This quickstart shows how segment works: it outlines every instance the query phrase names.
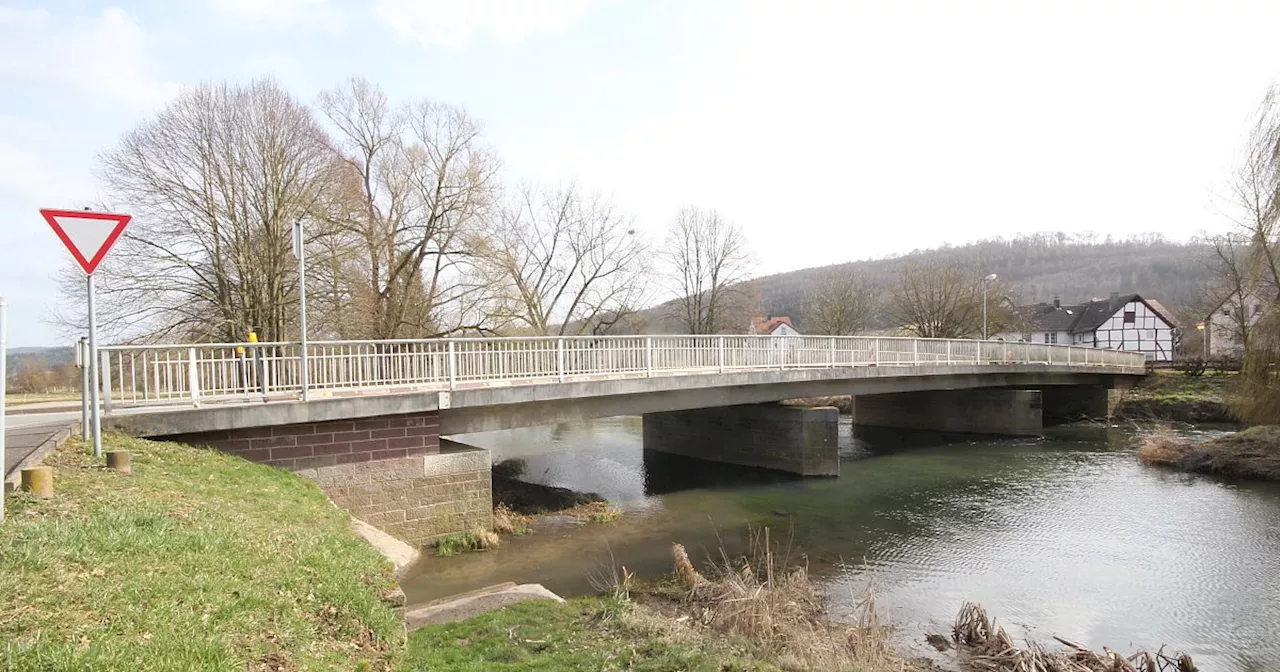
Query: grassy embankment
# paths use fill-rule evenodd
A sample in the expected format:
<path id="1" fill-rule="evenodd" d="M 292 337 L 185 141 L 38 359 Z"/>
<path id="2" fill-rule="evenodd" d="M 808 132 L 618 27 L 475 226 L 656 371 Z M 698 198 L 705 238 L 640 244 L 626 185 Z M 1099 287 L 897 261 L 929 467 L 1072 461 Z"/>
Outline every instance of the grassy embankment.
<path id="1" fill-rule="evenodd" d="M 1123 396 L 1115 410 L 1115 415 L 1122 419 L 1142 421 L 1159 420 L 1194 423 L 1213 422 L 1234 422 L 1233 418 L 1226 404 L 1226 396 L 1237 374 L 1231 373 L 1209 373 L 1199 376 L 1189 376 L 1181 372 L 1158 370 L 1144 378 Z"/>
<path id="2" fill-rule="evenodd" d="M 109 436 L 107 448 L 133 451 L 133 475 L 109 471 L 73 442 L 45 460 L 55 469 L 55 497 L 41 502 L 18 492 L 9 496 L 7 519 L 0 528 L 0 655 L 6 670 L 172 670 L 381 669 L 404 648 L 404 628 L 393 608 L 380 597 L 395 584 L 388 561 L 353 535 L 347 514 L 332 505 L 316 486 L 290 473 L 214 452 L 175 445 Z"/>
<path id="3" fill-rule="evenodd" d="M 1189 472 L 1219 474 L 1231 477 L 1280 481 L 1280 426 L 1270 425 L 1254 427 L 1198 443 L 1182 439 L 1166 428 L 1161 428 L 1142 438 L 1137 456 L 1144 464 L 1165 466 Z"/>
<path id="4" fill-rule="evenodd" d="M 209 450 L 109 436 L 106 447 L 134 452 L 132 476 L 106 470 L 78 444 L 69 444 L 46 460 L 55 470 L 55 498 L 41 502 L 21 493 L 8 496 L 9 516 L 0 529 L 0 668 L 16 670 L 265 670 L 610 669 L 771 670 L 798 655 L 850 655 L 848 630 L 821 627 L 816 601 L 798 600 L 808 584 L 787 578 L 774 590 L 750 573 L 728 572 L 690 597 L 678 591 L 664 597 L 629 597 L 625 570 L 612 597 L 522 605 L 457 623 L 423 628 L 406 641 L 402 621 L 382 597 L 394 584 L 389 563 L 352 534 L 348 515 L 332 505 L 315 485 L 294 475 Z M 878 645 L 853 668 L 869 671 L 902 669 L 892 653 Z M 821 631 L 835 635 L 800 646 L 791 636 Z"/>

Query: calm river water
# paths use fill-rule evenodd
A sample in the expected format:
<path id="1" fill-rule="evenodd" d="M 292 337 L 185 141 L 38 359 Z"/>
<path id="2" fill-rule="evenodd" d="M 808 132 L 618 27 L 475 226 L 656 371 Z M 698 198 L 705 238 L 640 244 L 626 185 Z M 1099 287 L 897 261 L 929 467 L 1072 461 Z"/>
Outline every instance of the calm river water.
<path id="1" fill-rule="evenodd" d="M 563 595 L 592 593 L 591 575 L 614 562 L 650 579 L 671 571 L 670 543 L 682 542 L 693 556 L 705 558 L 723 544 L 730 552 L 743 550 L 750 526 L 769 525 L 772 537 L 804 554 L 830 598 L 834 616 L 847 615 L 869 582 L 876 589 L 882 617 L 898 626 L 898 645 L 914 654 L 933 654 L 921 641 L 925 632 L 946 633 L 962 601 L 980 602 L 1017 637 L 1027 633 L 1046 642 L 1054 634 L 1097 648 L 1156 648 L 1164 643 L 1192 654 L 1202 670 L 1280 670 L 1280 485 L 1232 482 L 1141 467 L 1133 457 L 1135 434 L 1131 429 L 1073 426 L 1051 429 L 1043 439 L 983 439 L 851 428 L 845 418 L 841 430 L 842 475 L 836 479 L 804 480 L 642 451 L 640 418 L 611 419 L 458 437 L 461 441 L 493 450 L 495 461 L 520 457 L 528 481 L 598 493 L 624 507 L 624 520 L 612 525 L 578 525 L 550 518 L 525 537 L 510 538 L 497 551 L 446 558 L 426 557 L 402 583 L 411 603 L 506 581 L 538 582 Z"/>

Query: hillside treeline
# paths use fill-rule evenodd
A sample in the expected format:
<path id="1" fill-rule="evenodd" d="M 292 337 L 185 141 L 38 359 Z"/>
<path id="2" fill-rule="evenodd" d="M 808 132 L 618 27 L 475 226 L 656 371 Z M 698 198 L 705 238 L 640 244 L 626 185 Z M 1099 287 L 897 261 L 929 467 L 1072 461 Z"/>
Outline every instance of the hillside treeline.
<path id="1" fill-rule="evenodd" d="M 1019 303 L 1048 302 L 1058 296 L 1065 302 L 1080 302 L 1118 292 L 1134 292 L 1160 301 L 1173 309 L 1192 309 L 1202 303 L 1206 284 L 1212 276 L 1206 263 L 1207 247 L 1199 242 L 1177 243 L 1152 234 L 1122 239 L 1091 234 L 1039 233 L 1007 239 L 991 239 L 960 246 L 948 246 L 887 258 L 810 268 L 762 277 L 755 281 L 765 314 L 793 316 L 802 332 L 806 315 L 811 311 L 814 289 L 851 272 L 886 296 L 892 293 L 906 268 L 913 265 L 929 267 L 962 266 L 997 274 L 1012 301 Z M 877 328 L 895 327 L 892 310 L 880 310 L 870 324 Z"/>

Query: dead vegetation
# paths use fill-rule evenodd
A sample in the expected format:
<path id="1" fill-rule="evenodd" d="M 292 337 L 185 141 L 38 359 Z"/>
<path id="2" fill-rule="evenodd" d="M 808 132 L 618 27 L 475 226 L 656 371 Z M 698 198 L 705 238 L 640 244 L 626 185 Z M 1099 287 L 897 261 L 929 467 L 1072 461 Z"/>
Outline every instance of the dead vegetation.
<path id="1" fill-rule="evenodd" d="M 1141 439 L 1137 456 L 1143 464 L 1165 466 L 1188 472 L 1217 474 L 1241 478 L 1269 480 L 1280 480 L 1280 426 L 1270 425 L 1249 428 L 1237 433 L 1225 435 L 1195 444 L 1179 437 L 1169 427 L 1160 427 Z"/>
<path id="2" fill-rule="evenodd" d="M 1195 664 L 1187 654 L 1165 654 L 1163 648 L 1155 652 L 1140 651 L 1127 658 L 1105 647 L 1100 654 L 1067 640 L 1055 637 L 1058 642 L 1066 646 L 1067 650 L 1051 651 L 1028 639 L 1025 647 L 1019 647 L 1002 627 L 989 617 L 984 608 L 977 604 L 967 603 L 960 610 L 953 628 L 953 637 L 967 655 L 966 662 L 973 669 L 1007 672 L 1198 672 Z"/>
<path id="3" fill-rule="evenodd" d="M 536 516 L 514 512 L 504 504 L 499 504 L 493 508 L 493 531 L 502 534 L 512 534 L 520 536 L 528 533 L 530 527 Z"/>
<path id="4" fill-rule="evenodd" d="M 684 594 L 683 608 L 698 625 L 728 635 L 741 637 L 759 646 L 761 655 L 785 669 L 857 670 L 903 670 L 912 666 L 887 645 L 889 629 L 881 624 L 877 615 L 874 595 L 870 590 L 860 602 L 856 622 L 838 623 L 827 620 L 822 598 L 804 566 L 787 567 L 786 554 L 780 562 L 770 543 L 769 532 L 766 527 L 762 532 L 753 532 L 749 552 L 742 557 L 731 559 L 722 549 L 720 559 L 705 576 L 695 568 L 683 546 L 673 543 L 672 552 L 676 579 Z"/>

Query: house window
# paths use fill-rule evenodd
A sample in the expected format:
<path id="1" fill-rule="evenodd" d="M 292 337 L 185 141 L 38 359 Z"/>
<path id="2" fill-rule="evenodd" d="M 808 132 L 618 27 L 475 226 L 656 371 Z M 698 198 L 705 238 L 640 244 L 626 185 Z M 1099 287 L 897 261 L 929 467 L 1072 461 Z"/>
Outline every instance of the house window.
<path id="1" fill-rule="evenodd" d="M 1123 315 L 1123 322 L 1126 324 L 1132 324 L 1136 322 L 1136 315 L 1135 311 L 1125 311 Z"/>
<path id="2" fill-rule="evenodd" d="M 1058 341 L 1056 332 L 1050 332 L 1045 334 L 1045 342 L 1048 343 L 1056 344 Z"/>

